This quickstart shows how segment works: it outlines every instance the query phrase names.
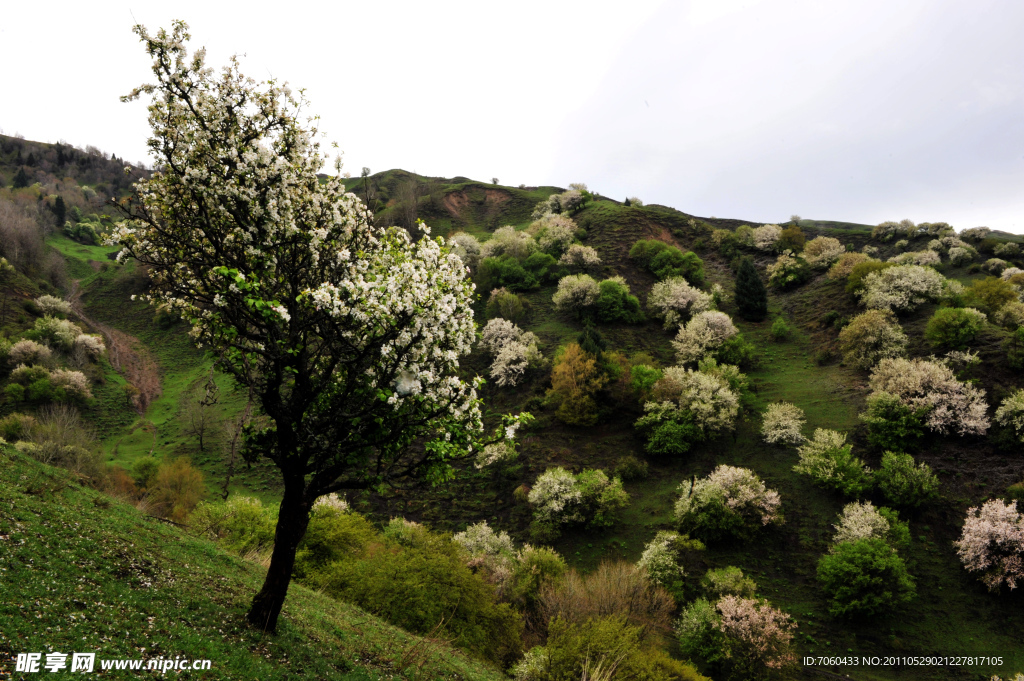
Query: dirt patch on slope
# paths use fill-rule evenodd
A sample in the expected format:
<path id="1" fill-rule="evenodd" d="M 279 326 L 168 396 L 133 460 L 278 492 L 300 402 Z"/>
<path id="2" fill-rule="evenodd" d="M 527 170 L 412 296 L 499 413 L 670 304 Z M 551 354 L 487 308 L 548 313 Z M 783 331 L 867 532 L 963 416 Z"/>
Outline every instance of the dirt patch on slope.
<path id="1" fill-rule="evenodd" d="M 472 203 L 483 204 L 489 211 L 500 207 L 511 200 L 510 193 L 500 189 L 474 187 L 467 190 L 458 190 L 445 195 L 442 201 L 444 208 L 454 217 L 460 217 L 464 209 Z"/>

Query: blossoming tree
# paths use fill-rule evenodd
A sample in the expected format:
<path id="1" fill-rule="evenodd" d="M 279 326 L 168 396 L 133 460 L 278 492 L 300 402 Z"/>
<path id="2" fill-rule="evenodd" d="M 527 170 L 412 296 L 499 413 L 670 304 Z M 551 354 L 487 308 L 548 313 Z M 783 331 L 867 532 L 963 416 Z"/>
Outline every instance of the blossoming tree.
<path id="1" fill-rule="evenodd" d="M 375 228 L 368 210 L 334 176 L 321 183 L 317 176 L 325 160 L 316 141 L 315 118 L 305 118 L 306 99 L 274 81 L 259 84 L 241 74 L 234 58 L 218 78 L 205 64 L 205 50 L 187 54 L 188 26 L 176 21 L 171 34 L 134 27 L 152 59 L 156 83 L 139 86 L 125 100 L 150 94 L 148 145 L 158 164 L 152 178 L 137 183 L 135 197 L 120 206 L 128 219 L 111 237 L 130 256 L 152 269 L 151 301 L 174 309 L 191 323 L 194 339 L 217 350 L 220 367 L 248 390 L 266 416 L 266 425 L 247 429 L 246 458 L 268 457 L 283 474 L 283 494 L 268 575 L 247 616 L 252 625 L 273 632 L 291 579 L 296 549 L 306 530 L 316 499 L 343 489 L 377 489 L 410 481 L 442 482 L 452 475 L 451 462 L 481 445 L 482 423 L 476 383 L 458 377 L 459 357 L 470 353 L 475 331 L 465 264 L 438 239 L 412 243 L 404 231 Z M 507 436 L 514 434 L 515 419 L 505 420 Z"/>

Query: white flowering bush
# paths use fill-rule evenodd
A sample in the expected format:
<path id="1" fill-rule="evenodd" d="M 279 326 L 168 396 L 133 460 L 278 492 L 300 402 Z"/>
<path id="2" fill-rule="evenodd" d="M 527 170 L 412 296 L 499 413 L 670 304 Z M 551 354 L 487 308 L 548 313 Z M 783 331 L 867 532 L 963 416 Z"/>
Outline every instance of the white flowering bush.
<path id="1" fill-rule="evenodd" d="M 945 253 L 947 247 L 943 244 L 941 240 L 937 239 L 933 239 L 928 242 L 927 247 L 928 249 L 940 254 Z"/>
<path id="2" fill-rule="evenodd" d="M 482 257 L 482 246 L 475 236 L 462 232 L 457 232 L 450 237 L 449 241 L 452 253 L 461 259 L 466 267 L 474 270 L 479 263 Z"/>
<path id="3" fill-rule="evenodd" d="M 196 342 L 215 348 L 219 368 L 245 387 L 267 420 L 250 438 L 252 456 L 269 458 L 280 469 L 284 483 L 277 533 L 295 541 L 276 542 L 264 585 L 248 612 L 248 620 L 261 630 L 274 631 L 290 579 L 296 548 L 305 532 L 313 500 L 347 488 L 370 488 L 409 474 L 438 482 L 454 475 L 453 460 L 467 458 L 484 443 L 478 384 L 460 378 L 459 358 L 470 353 L 477 334 L 473 319 L 473 284 L 466 277 L 466 264 L 422 224 L 422 239 L 413 242 L 406 231 L 375 227 L 369 210 L 343 186 L 340 157 L 327 181 L 317 181 L 326 160 L 304 97 L 277 81 L 257 82 L 242 75 L 234 58 L 219 76 L 206 66 L 204 50 L 188 55 L 188 26 L 179 20 L 170 33 L 134 27 L 153 63 L 153 83 L 136 88 L 125 100 L 149 96 L 150 148 L 159 171 L 136 183 L 134 200 L 123 204 L 128 219 L 115 226 L 110 241 L 121 245 L 120 260 L 131 257 L 150 269 L 154 284 L 144 299 L 173 311 L 189 323 Z M 533 239 L 495 237 L 510 249 Z"/>
<path id="4" fill-rule="evenodd" d="M 938 253 L 932 250 L 926 250 L 922 251 L 918 251 L 902 253 L 889 259 L 888 262 L 893 262 L 899 264 L 909 264 L 923 266 L 933 266 L 941 263 L 941 259 Z"/>
<path id="5" fill-rule="evenodd" d="M 895 237 L 902 234 L 906 234 L 906 230 L 899 222 L 893 221 L 885 221 L 875 226 L 872 231 L 871 238 L 883 241 L 889 241 Z"/>
<path id="6" fill-rule="evenodd" d="M 904 251 L 909 247 L 909 241 L 906 239 L 899 239 L 894 245 L 895 250 Z"/>
<path id="7" fill-rule="evenodd" d="M 845 362 L 862 369 L 869 369 L 882 359 L 905 356 L 908 343 L 908 338 L 892 312 L 885 309 L 873 309 L 856 316 L 839 333 L 839 344 Z"/>
<path id="8" fill-rule="evenodd" d="M 483 330 L 481 343 L 494 358 L 490 368 L 490 375 L 500 387 L 515 386 L 523 377 L 528 369 L 543 365 L 543 357 L 538 348 L 539 338 L 531 332 L 524 331 L 514 324 L 501 318 L 495 318 L 490 320 Z"/>
<path id="9" fill-rule="evenodd" d="M 1008 261 L 998 258 L 991 258 L 982 263 L 982 269 L 993 274 L 998 275 L 1002 273 L 1009 265 Z"/>
<path id="10" fill-rule="evenodd" d="M 513 444 L 506 442 L 498 442 L 486 445 L 477 455 L 474 465 L 478 469 L 489 467 L 497 463 L 513 461 L 518 457 L 518 453 Z"/>
<path id="11" fill-rule="evenodd" d="M 769 285 L 779 288 L 786 288 L 800 284 L 807 280 L 810 275 L 808 264 L 802 257 L 794 255 L 792 251 L 787 249 L 777 257 L 776 261 L 766 268 Z"/>
<path id="12" fill-rule="evenodd" d="M 532 223 L 528 229 L 530 234 L 534 236 L 540 250 L 558 257 L 565 253 L 570 246 L 575 240 L 578 227 L 574 221 L 566 215 L 556 214 L 549 214 Z"/>
<path id="13" fill-rule="evenodd" d="M 494 532 L 485 519 L 452 536 L 452 541 L 462 547 L 471 559 L 482 559 L 489 562 L 511 563 L 514 559 L 516 552 L 514 544 L 510 536 L 505 532 Z"/>
<path id="14" fill-rule="evenodd" d="M 507 255 L 518 260 L 524 260 L 538 250 L 538 245 L 532 236 L 524 231 L 518 231 L 512 226 L 505 226 L 495 230 L 490 239 L 483 243 L 481 250 L 481 257 L 486 258 L 503 256 Z"/>
<path id="15" fill-rule="evenodd" d="M 566 267 L 576 272 L 585 272 L 594 270 L 601 265 L 601 260 L 596 250 L 590 247 L 579 244 L 571 244 L 559 259 L 558 264 Z"/>
<path id="16" fill-rule="evenodd" d="M 1016 267 L 1009 267 L 1004 269 L 1001 275 L 1001 279 L 1008 280 L 1017 275 L 1024 273 L 1024 270 Z"/>
<path id="17" fill-rule="evenodd" d="M 739 410 L 739 398 L 730 383 L 730 378 L 745 380 L 742 375 L 728 370 L 720 371 L 717 362 L 713 369 L 696 371 L 681 367 L 670 367 L 664 371 L 662 377 L 654 386 L 653 395 L 657 401 L 645 404 L 646 416 L 637 421 L 637 427 L 643 429 L 661 426 L 668 420 L 689 425 L 696 429 L 696 438 L 700 439 L 732 429 Z M 670 453 L 660 451 L 656 452 L 649 449 L 653 453 Z"/>
<path id="18" fill-rule="evenodd" d="M 982 226 L 963 230 L 959 233 L 959 237 L 965 240 L 979 242 L 981 241 L 990 235 L 992 230 L 987 227 Z"/>
<path id="19" fill-rule="evenodd" d="M 681 364 L 687 364 L 696 363 L 719 348 L 728 340 L 737 334 L 738 330 L 728 315 L 718 311 L 705 311 L 694 315 L 685 325 L 681 327 L 672 343 L 677 352 L 677 360 Z"/>
<path id="20" fill-rule="evenodd" d="M 917 265 L 899 265 L 868 274 L 864 280 L 864 288 L 860 291 L 861 301 L 867 308 L 888 309 L 899 311 L 908 311 L 928 302 L 938 300 L 943 293 L 944 277 L 933 269 Z"/>
<path id="21" fill-rule="evenodd" d="M 778 225 L 772 224 L 767 224 L 753 229 L 753 246 L 759 250 L 766 251 L 770 251 L 774 250 L 782 232 L 782 228 Z"/>
<path id="22" fill-rule="evenodd" d="M 841 255 L 831 267 L 826 275 L 829 280 L 846 279 L 852 271 L 855 266 L 870 259 L 866 253 L 846 252 Z"/>
<path id="23" fill-rule="evenodd" d="M 654 284 L 648 297 L 647 304 L 648 309 L 654 316 L 664 320 L 664 327 L 668 329 L 677 328 L 687 317 L 710 310 L 715 306 L 712 295 L 704 292 L 692 286 L 682 277 L 671 277 Z"/>
<path id="24" fill-rule="evenodd" d="M 1005 398 L 995 413 L 995 419 L 998 424 L 1013 431 L 1019 441 L 1024 442 L 1024 389 L 1020 389 Z"/>
<path id="25" fill-rule="evenodd" d="M 973 507 L 968 510 L 960 539 L 954 542 L 961 562 L 968 571 L 978 573 L 982 581 L 990 590 L 995 591 L 1005 584 L 1012 590 L 1024 579 L 1024 516 L 1017 510 L 1016 501 L 1008 503 L 998 499 L 986 501 L 981 507 Z"/>
<path id="26" fill-rule="evenodd" d="M 69 301 L 47 294 L 35 299 L 35 303 L 46 316 L 53 316 L 58 314 L 69 315 L 73 312 Z"/>
<path id="27" fill-rule="evenodd" d="M 961 266 L 969 263 L 974 260 L 975 254 L 973 249 L 966 248 L 958 246 L 955 246 L 948 249 L 949 262 L 955 266 Z"/>
<path id="28" fill-rule="evenodd" d="M 557 467 L 548 470 L 539 476 L 527 497 L 530 504 L 534 506 L 534 525 L 542 530 L 535 533 L 548 538 L 557 533 L 559 527 L 566 524 L 585 523 L 592 527 L 606 527 L 614 523 L 617 512 L 628 504 L 630 498 L 623 488 L 621 480 L 617 477 L 611 479 L 602 471 L 589 469 L 575 475 L 563 468 Z"/>
<path id="29" fill-rule="evenodd" d="M 1014 258 L 1021 254 L 1020 244 L 1014 242 L 1005 242 L 996 245 L 993 250 L 994 255 L 1001 258 Z"/>
<path id="30" fill-rule="evenodd" d="M 842 256 L 846 251 L 842 243 L 836 238 L 820 236 L 806 242 L 802 256 L 812 268 L 823 269 L 830 266 Z"/>
<path id="31" fill-rule="evenodd" d="M 678 564 L 678 550 L 676 546 L 677 542 L 680 538 L 680 534 L 669 531 L 659 531 L 653 539 L 646 544 L 639 560 L 637 566 L 645 571 L 652 581 L 661 585 L 670 586 L 684 577 L 684 568 Z"/>
<path id="32" fill-rule="evenodd" d="M 816 429 L 812 437 L 804 442 L 798 449 L 800 460 L 793 468 L 795 472 L 807 475 L 817 483 L 827 488 L 834 489 L 850 496 L 856 496 L 868 490 L 872 486 L 871 471 L 862 461 L 852 455 L 852 446 L 846 443 L 846 435 L 833 430 L 823 429 Z"/>
<path id="33" fill-rule="evenodd" d="M 674 507 L 675 518 L 683 526 L 702 538 L 715 539 L 731 535 L 736 536 L 743 535 L 753 527 L 782 522 L 781 503 L 778 493 L 767 488 L 758 476 L 748 469 L 720 464 L 710 475 L 697 481 L 686 481 L 679 487 L 681 494 Z"/>
<path id="34" fill-rule="evenodd" d="M 73 349 L 80 351 L 90 358 L 95 359 L 102 355 L 105 350 L 105 345 L 102 337 L 98 335 L 81 334 L 75 338 Z"/>
<path id="35" fill-rule="evenodd" d="M 578 315 L 586 312 L 595 304 L 600 294 L 600 286 L 594 278 L 587 274 L 565 276 L 559 281 L 557 290 L 552 299 L 556 309 Z"/>
<path id="36" fill-rule="evenodd" d="M 805 439 L 801 432 L 805 422 L 804 412 L 798 406 L 785 402 L 769 404 L 763 415 L 761 433 L 764 440 L 770 444 L 777 444 L 794 445 L 802 443 Z"/>
<path id="37" fill-rule="evenodd" d="M 52 355 L 51 350 L 46 346 L 27 339 L 22 339 L 10 346 L 7 354 L 9 363 L 15 366 L 22 365 L 43 364 L 49 361 Z"/>
<path id="38" fill-rule="evenodd" d="M 883 393 L 894 396 L 908 409 L 926 411 L 924 422 L 926 427 L 940 434 L 956 433 L 960 435 L 984 434 L 990 425 L 984 391 L 973 386 L 957 380 L 952 370 L 943 363 L 922 359 L 894 359 L 881 359 L 872 372 L 869 384 L 874 395 Z"/>
<path id="39" fill-rule="evenodd" d="M 844 507 L 838 523 L 833 526 L 837 530 L 832 542 L 836 544 L 874 538 L 888 540 L 891 527 L 889 522 L 874 506 L 870 501 L 848 503 Z"/>
<path id="40" fill-rule="evenodd" d="M 879 253 L 879 249 L 873 245 L 867 244 L 862 247 L 861 252 L 866 255 L 873 257 Z"/>
<path id="41" fill-rule="evenodd" d="M 344 513 L 349 512 L 350 506 L 346 499 L 336 493 L 331 493 L 320 497 L 313 503 L 313 511 L 323 513 L 323 512 Z"/>
<path id="42" fill-rule="evenodd" d="M 68 320 L 49 316 L 45 316 L 35 321 L 33 332 L 36 338 L 56 350 L 67 351 L 71 350 L 77 337 L 83 333 L 81 328 L 76 324 Z"/>
<path id="43" fill-rule="evenodd" d="M 87 377 L 81 372 L 72 370 L 60 369 L 56 369 L 50 373 L 49 378 L 50 382 L 54 387 L 62 389 L 67 397 L 74 399 L 91 399 L 92 395 Z"/>

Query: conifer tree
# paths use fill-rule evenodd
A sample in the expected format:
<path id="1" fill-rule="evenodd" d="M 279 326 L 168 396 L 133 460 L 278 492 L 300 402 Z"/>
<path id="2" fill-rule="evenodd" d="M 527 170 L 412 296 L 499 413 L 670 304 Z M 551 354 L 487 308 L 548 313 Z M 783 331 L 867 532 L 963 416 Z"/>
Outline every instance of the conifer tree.
<path id="1" fill-rule="evenodd" d="M 758 274 L 756 269 L 750 258 L 743 258 L 738 269 L 735 291 L 735 298 L 739 315 L 748 321 L 761 321 L 767 314 L 767 296 L 766 289 Z"/>
<path id="2" fill-rule="evenodd" d="M 20 167 L 13 180 L 13 188 L 15 189 L 27 187 L 29 183 L 28 177 L 23 167 Z"/>
<path id="3" fill-rule="evenodd" d="M 53 212 L 55 216 L 58 227 L 63 227 L 66 217 L 67 210 L 66 209 L 66 205 L 62 196 L 58 195 L 54 203 Z"/>

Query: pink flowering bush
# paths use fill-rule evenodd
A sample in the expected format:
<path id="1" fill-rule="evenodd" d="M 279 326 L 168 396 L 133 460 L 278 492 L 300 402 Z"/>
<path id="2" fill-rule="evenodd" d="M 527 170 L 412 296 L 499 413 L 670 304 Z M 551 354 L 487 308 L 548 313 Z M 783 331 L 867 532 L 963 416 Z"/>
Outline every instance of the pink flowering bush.
<path id="1" fill-rule="evenodd" d="M 991 590 L 996 591 L 1004 584 L 1013 590 L 1024 577 L 1024 516 L 1017 510 L 1016 501 L 1008 503 L 995 499 L 986 502 L 981 508 L 973 507 L 968 510 L 961 538 L 954 543 L 961 561 L 966 569 L 980 574 L 981 581 Z"/>
<path id="2" fill-rule="evenodd" d="M 729 644 L 729 657 L 739 668 L 754 670 L 762 665 L 768 669 L 777 670 L 793 665 L 797 659 L 792 647 L 793 630 L 797 627 L 786 613 L 773 607 L 765 601 L 745 598 L 728 595 L 719 600 L 716 607 L 721 616 L 718 627 L 724 633 Z"/>
<path id="3" fill-rule="evenodd" d="M 924 423 L 926 427 L 940 434 L 955 432 L 959 435 L 984 434 L 990 425 L 984 391 L 957 380 L 951 369 L 943 363 L 931 360 L 894 358 L 881 360 L 873 370 L 870 380 L 872 396 L 883 393 L 894 396 L 906 407 L 912 410 L 926 412 Z"/>

